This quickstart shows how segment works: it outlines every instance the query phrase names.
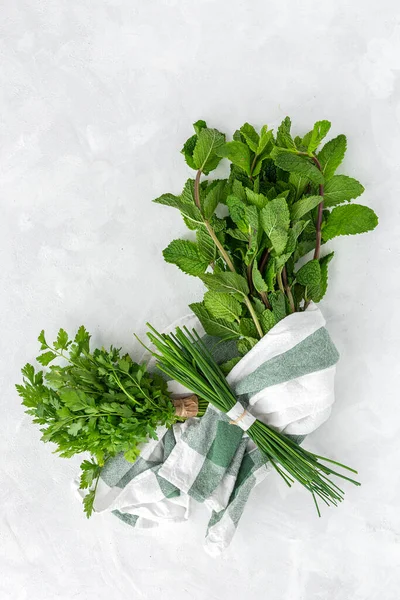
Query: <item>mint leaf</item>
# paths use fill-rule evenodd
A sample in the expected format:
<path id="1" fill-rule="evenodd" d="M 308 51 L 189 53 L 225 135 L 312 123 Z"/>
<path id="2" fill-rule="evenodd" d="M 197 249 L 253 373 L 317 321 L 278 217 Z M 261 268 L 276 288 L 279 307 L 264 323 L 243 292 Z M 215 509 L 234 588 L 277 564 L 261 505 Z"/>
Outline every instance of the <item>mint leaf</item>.
<path id="1" fill-rule="evenodd" d="M 193 154 L 197 141 L 197 135 L 193 135 L 185 142 L 180 154 L 184 154 L 185 160 L 188 166 L 193 169 L 197 169 L 193 159 Z"/>
<path id="2" fill-rule="evenodd" d="M 259 144 L 257 150 L 257 155 L 262 155 L 265 150 L 267 150 L 267 146 L 272 139 L 272 131 L 268 131 L 268 127 L 265 125 L 261 128 Z"/>
<path id="3" fill-rule="evenodd" d="M 291 215 L 292 220 L 295 221 L 299 219 L 322 202 L 323 198 L 320 196 L 307 196 L 309 197 L 304 197 L 300 200 L 294 203 L 290 209 Z"/>
<path id="4" fill-rule="evenodd" d="M 227 232 L 228 235 L 237 240 L 246 242 L 247 243 L 249 239 L 249 235 L 248 233 L 244 233 L 238 229 L 228 229 Z"/>
<path id="5" fill-rule="evenodd" d="M 254 308 L 257 315 L 257 316 L 261 316 L 261 315 L 265 309 L 265 305 L 264 304 L 261 300 L 256 297 L 253 297 L 252 300 L 252 304 Z"/>
<path id="6" fill-rule="evenodd" d="M 205 120 L 199 120 L 192 125 L 195 131 L 195 135 L 191 136 L 185 143 L 181 151 L 185 158 L 186 162 L 190 168 L 196 169 L 196 165 L 193 158 L 193 154 L 198 140 L 198 135 L 200 134 L 201 130 L 207 127 Z"/>
<path id="7" fill-rule="evenodd" d="M 240 337 L 239 325 L 234 322 L 230 322 L 222 319 L 218 319 L 211 315 L 207 310 L 204 303 L 193 303 L 188 306 L 197 317 L 201 323 L 205 331 L 209 335 L 219 337 L 222 339 L 235 339 Z"/>
<path id="8" fill-rule="evenodd" d="M 328 265 L 334 256 L 334 252 L 331 253 L 319 259 L 320 266 L 321 272 L 321 279 L 319 288 L 319 292 L 315 295 L 314 302 L 320 302 L 324 296 L 327 290 L 328 280 Z"/>
<path id="9" fill-rule="evenodd" d="M 233 141 L 224 144 L 219 147 L 217 151 L 218 156 L 222 158 L 222 157 L 227 158 L 235 165 L 239 167 L 245 171 L 249 176 L 251 169 L 251 157 L 250 150 L 248 146 L 242 142 L 238 141 Z"/>
<path id="10" fill-rule="evenodd" d="M 294 195 L 294 200 L 300 199 L 309 183 L 309 180 L 303 175 L 295 173 L 290 173 L 289 178 L 289 183 L 292 187 Z"/>
<path id="11" fill-rule="evenodd" d="M 207 273 L 201 276 L 201 278 L 205 284 L 211 291 L 224 292 L 232 294 L 238 292 L 243 295 L 246 295 L 250 292 L 245 278 L 239 274 L 228 272 L 219 274 L 215 274 Z"/>
<path id="12" fill-rule="evenodd" d="M 258 149 L 260 138 L 253 126 L 248 123 L 246 123 L 239 129 L 245 139 L 250 149 L 256 154 Z"/>
<path id="13" fill-rule="evenodd" d="M 364 192 L 364 188 L 356 179 L 343 175 L 334 175 L 326 184 L 324 190 L 324 207 L 330 207 L 358 197 Z"/>
<path id="14" fill-rule="evenodd" d="M 317 259 L 313 259 L 306 263 L 296 274 L 296 281 L 302 285 L 306 287 L 306 297 L 316 301 L 320 293 L 321 275 L 321 269 L 319 261 Z"/>
<path id="15" fill-rule="evenodd" d="M 296 279 L 299 284 L 306 286 L 311 285 L 315 285 L 319 283 L 321 278 L 321 274 L 319 260 L 313 259 L 303 265 L 296 274 Z"/>
<path id="16" fill-rule="evenodd" d="M 261 133 L 259 145 L 257 151 L 257 157 L 256 164 L 252 171 L 252 176 L 256 177 L 261 173 L 262 164 L 265 160 L 270 158 L 270 153 L 274 143 L 272 131 L 267 131 L 267 126 L 262 126 Z M 254 191 L 258 193 L 259 189 L 256 189 L 256 181 L 254 187 Z"/>
<path id="17" fill-rule="evenodd" d="M 207 125 L 205 121 L 203 120 L 199 120 L 193 124 L 194 129 L 197 135 L 199 135 L 201 130 L 207 128 Z"/>
<path id="18" fill-rule="evenodd" d="M 264 292 L 268 292 L 268 287 L 261 274 L 255 262 L 254 261 L 253 265 L 252 274 L 252 278 L 255 289 L 260 293 Z"/>
<path id="19" fill-rule="evenodd" d="M 166 193 L 164 194 L 163 194 L 159 197 L 153 200 L 153 202 L 159 204 L 176 208 L 179 208 L 181 204 L 181 198 L 170 193 Z"/>
<path id="20" fill-rule="evenodd" d="M 366 232 L 374 229 L 378 223 L 378 218 L 371 208 L 361 205 L 354 204 L 352 205 L 345 205 L 334 208 L 323 225 L 322 234 L 322 238 L 324 242 L 341 235 L 352 235 Z"/>
<path id="21" fill-rule="evenodd" d="M 289 210 L 285 198 L 276 198 L 268 203 L 260 213 L 261 224 L 265 232 L 269 238 L 274 249 L 277 254 L 281 254 L 284 250 L 287 242 L 290 219 Z"/>
<path id="22" fill-rule="evenodd" d="M 321 142 L 325 137 L 329 131 L 331 127 L 331 123 L 325 119 L 321 121 L 317 121 L 314 125 L 308 145 L 308 151 L 313 154 Z"/>
<path id="23" fill-rule="evenodd" d="M 280 291 L 276 291 L 275 293 L 270 293 L 268 297 L 272 307 L 275 320 L 277 322 L 284 318 L 287 314 L 286 300 L 284 294 Z"/>
<path id="24" fill-rule="evenodd" d="M 296 147 L 291 135 L 290 131 L 291 127 L 291 119 L 287 116 L 282 122 L 278 128 L 276 138 L 277 146 L 294 150 L 296 150 Z"/>
<path id="25" fill-rule="evenodd" d="M 57 358 L 57 354 L 51 351 L 48 351 L 36 357 L 36 359 L 41 365 L 46 366 L 56 358 Z"/>
<path id="26" fill-rule="evenodd" d="M 257 343 L 260 340 L 253 338 L 242 338 L 244 339 L 240 339 L 237 343 L 237 348 L 239 353 L 243 356 L 249 352 Z"/>
<path id="27" fill-rule="evenodd" d="M 183 190 L 180 196 L 181 202 L 187 205 L 193 206 L 197 208 L 195 204 L 194 193 L 194 187 L 195 183 L 194 179 L 190 178 L 185 182 L 185 184 Z M 182 210 L 182 204 L 180 204 L 180 210 Z"/>
<path id="28" fill-rule="evenodd" d="M 299 237 L 304 230 L 308 223 L 308 221 L 297 221 L 289 230 L 287 243 L 283 254 L 275 257 L 275 270 L 278 271 L 282 268 L 292 255 L 295 251 L 297 247 L 298 250 L 300 244 L 296 244 Z M 315 240 L 312 241 L 312 248 L 315 244 Z"/>
<path id="29" fill-rule="evenodd" d="M 203 274 L 207 268 L 209 263 L 200 253 L 197 244 L 188 240 L 177 239 L 172 241 L 163 251 L 163 255 L 166 262 L 177 265 L 182 271 L 190 275 L 197 276 Z"/>
<path id="30" fill-rule="evenodd" d="M 316 184 L 324 184 L 324 177 L 317 167 L 312 163 L 308 157 L 300 156 L 282 148 L 275 147 L 271 152 L 271 156 L 275 163 L 275 165 L 285 171 L 301 175 Z"/>
<path id="31" fill-rule="evenodd" d="M 239 329 L 240 327 L 240 333 L 244 336 L 248 338 L 252 338 L 257 339 L 258 335 L 257 329 L 252 318 L 242 318 L 240 321 Z"/>
<path id="32" fill-rule="evenodd" d="M 259 209 L 261 209 L 265 207 L 268 201 L 267 197 L 262 194 L 258 193 L 256 193 L 248 188 L 246 188 L 246 197 L 248 202 Z"/>
<path id="33" fill-rule="evenodd" d="M 205 219 L 209 220 L 214 213 L 216 208 L 221 201 L 225 187 L 225 180 L 214 181 L 206 190 L 206 195 L 203 201 L 203 211 Z"/>
<path id="34" fill-rule="evenodd" d="M 326 143 L 317 156 L 320 163 L 325 180 L 328 181 L 334 174 L 336 170 L 341 163 L 344 157 L 346 151 L 347 141 L 345 136 L 341 134 L 335 138 Z"/>
<path id="35" fill-rule="evenodd" d="M 153 202 L 159 204 L 176 208 L 181 212 L 187 226 L 191 229 L 195 229 L 202 225 L 203 221 L 201 213 L 195 204 L 194 199 L 194 179 L 188 179 L 185 184 L 182 194 L 178 197 L 170 193 L 164 194 L 158 198 L 154 199 Z"/>
<path id="36" fill-rule="evenodd" d="M 220 368 L 225 376 L 227 376 L 233 368 L 241 359 L 241 357 L 237 356 L 225 362 L 220 365 Z"/>
<path id="37" fill-rule="evenodd" d="M 201 258 L 209 264 L 215 261 L 216 257 L 216 248 L 215 244 L 210 235 L 205 227 L 202 227 L 197 230 L 196 234 L 198 249 Z"/>
<path id="38" fill-rule="evenodd" d="M 232 220 L 237 226 L 240 231 L 248 237 L 249 231 L 249 224 L 247 218 L 246 211 L 246 207 L 245 203 L 238 199 L 236 196 L 230 195 L 227 199 L 227 204 L 229 211 L 230 216 Z"/>
<path id="39" fill-rule="evenodd" d="M 246 192 L 247 188 L 244 188 L 242 182 L 235 178 L 232 184 L 232 194 L 238 198 L 243 201 L 246 201 Z"/>
<path id="40" fill-rule="evenodd" d="M 285 253 L 289 253 L 290 256 L 294 252 L 296 248 L 296 244 L 299 237 L 309 223 L 308 221 L 297 221 L 293 226 L 293 227 L 289 229 L 288 238 L 287 244 L 285 248 Z"/>
<path id="41" fill-rule="evenodd" d="M 203 128 L 198 133 L 196 145 L 193 152 L 193 160 L 195 167 L 206 175 L 217 167 L 221 159 L 221 158 L 218 154 L 218 150 L 224 145 L 225 139 L 225 135 L 215 129 Z"/>
<path id="42" fill-rule="evenodd" d="M 242 306 L 231 294 L 209 291 L 204 296 L 204 304 L 209 314 L 218 319 L 223 319 L 230 322 L 238 321 L 242 311 Z"/>
<path id="43" fill-rule="evenodd" d="M 268 309 L 267 309 L 265 310 L 264 310 L 260 317 L 260 323 L 264 333 L 265 335 L 276 323 L 275 317 L 272 311 Z"/>
<path id="44" fill-rule="evenodd" d="M 308 151 L 308 147 L 313 133 L 313 129 L 306 134 L 304 136 L 302 139 L 295 138 L 295 142 L 297 147 L 300 148 L 300 146 L 305 150 L 303 151 Z"/>

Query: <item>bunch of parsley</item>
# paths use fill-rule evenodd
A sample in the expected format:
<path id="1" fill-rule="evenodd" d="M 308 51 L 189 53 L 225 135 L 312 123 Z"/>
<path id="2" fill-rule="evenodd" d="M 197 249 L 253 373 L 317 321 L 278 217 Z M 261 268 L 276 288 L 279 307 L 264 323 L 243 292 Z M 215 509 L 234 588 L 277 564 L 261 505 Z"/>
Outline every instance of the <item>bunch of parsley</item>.
<path id="1" fill-rule="evenodd" d="M 52 346 L 48 344 L 43 330 L 38 338 L 42 352 L 37 358 L 38 362 L 46 367 L 56 359 L 61 359 L 61 364 L 52 364 L 46 373 L 35 370 L 31 363 L 22 368 L 23 384 L 16 387 L 28 414 L 33 415 L 33 421 L 41 425 L 42 441 L 56 443 L 56 451 L 63 457 L 70 457 L 78 453 L 89 452 L 93 459 L 83 461 L 81 465 L 80 489 L 90 489 L 84 500 L 84 509 L 88 517 L 92 512 L 96 491 L 101 469 L 107 459 L 123 451 L 125 459 L 134 463 L 140 452 L 139 444 L 147 441 L 149 437 L 157 439 L 156 430 L 158 425 L 171 426 L 177 419 L 174 406 L 168 393 L 166 383 L 160 376 L 148 373 L 145 366 L 134 363 L 128 354 L 121 356 L 120 350 L 115 348 L 90 350 L 90 335 L 82 325 L 72 341 L 62 328 Z"/>
<path id="2" fill-rule="evenodd" d="M 331 128 L 329 120 L 318 121 L 304 137 L 291 137 L 291 120 L 286 117 L 275 134 L 264 125 L 259 133 L 248 122 L 233 134 L 233 141 L 226 142 L 225 135 L 200 121 L 194 124 L 195 134 L 186 141 L 182 151 L 188 165 L 196 171 L 195 179 L 188 179 L 180 196 L 168 193 L 156 199 L 156 203 L 177 208 L 182 214 L 185 224 L 196 234 L 196 240 L 180 239 L 172 241 L 163 253 L 166 261 L 176 265 L 187 274 L 200 277 L 208 289 L 202 302 L 192 304 L 191 308 L 209 334 L 227 340 L 237 340 L 238 355 L 245 355 L 269 329 L 288 314 L 306 309 L 310 301 L 319 302 L 327 291 L 328 265 L 333 256 L 333 251 L 321 256 L 323 244 L 338 236 L 362 233 L 374 229 L 378 221 L 373 209 L 358 204 L 347 204 L 365 190 L 357 180 L 335 172 L 343 160 L 347 143 L 344 134 L 329 140 L 319 151 L 319 146 Z M 229 178 L 212 180 L 201 178 L 214 171 L 224 157 L 231 162 Z M 307 262 L 299 266 L 299 261 L 310 252 L 314 252 Z M 241 356 L 239 356 L 224 367 L 226 373 Z"/>

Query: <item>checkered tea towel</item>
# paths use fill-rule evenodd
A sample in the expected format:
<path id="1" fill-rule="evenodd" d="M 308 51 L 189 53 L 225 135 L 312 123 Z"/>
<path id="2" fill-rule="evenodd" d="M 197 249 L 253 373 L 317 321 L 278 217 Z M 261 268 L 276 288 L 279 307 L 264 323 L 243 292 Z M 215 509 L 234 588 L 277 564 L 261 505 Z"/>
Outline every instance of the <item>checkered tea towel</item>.
<path id="1" fill-rule="evenodd" d="M 206 550 L 213 555 L 219 554 L 231 541 L 252 489 L 266 476 L 270 469 L 262 454 L 239 426 L 230 423 L 230 418 L 210 405 L 202 418 L 192 418 L 169 429 L 160 428 L 157 441 L 152 439 L 142 449 L 139 459 L 134 464 L 126 462 L 122 455 L 108 461 L 102 472 L 96 495 L 95 508 L 97 512 L 110 511 L 130 525 L 143 528 L 154 527 L 165 521 L 176 522 L 187 520 L 192 500 L 203 503 L 211 510 L 211 516 L 206 535 Z M 325 327 L 325 321 L 317 306 L 311 303 L 307 311 L 290 315 L 273 327 L 232 370 L 227 378 L 239 401 L 257 418 L 300 441 L 328 418 L 334 398 L 333 391 L 335 368 L 338 354 Z M 204 340 L 219 363 L 229 359 L 235 354 L 235 345 L 206 336 Z M 201 328 L 193 316 L 173 325 L 193 327 L 201 334 Z M 172 380 L 168 385 L 172 393 L 188 392 Z"/>

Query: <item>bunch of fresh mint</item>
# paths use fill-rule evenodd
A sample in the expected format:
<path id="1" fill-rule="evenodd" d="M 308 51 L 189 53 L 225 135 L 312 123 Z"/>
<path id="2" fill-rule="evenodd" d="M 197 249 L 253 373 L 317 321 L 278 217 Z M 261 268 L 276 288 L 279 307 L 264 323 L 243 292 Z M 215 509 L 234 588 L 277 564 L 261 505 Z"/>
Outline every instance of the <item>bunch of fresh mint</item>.
<path id="1" fill-rule="evenodd" d="M 32 365 L 28 364 L 22 369 L 23 384 L 16 387 L 28 414 L 33 415 L 33 421 L 41 426 L 42 441 L 56 443 L 56 451 L 64 458 L 84 452 L 92 454 L 92 460 L 84 460 L 81 466 L 80 488 L 90 490 L 84 499 L 84 508 L 88 517 L 92 513 L 96 490 L 101 468 L 107 459 L 123 452 L 126 460 L 134 462 L 140 453 L 139 444 L 147 441 L 149 437 L 157 439 L 156 430 L 157 425 L 170 426 L 178 420 L 164 379 L 147 371 L 146 366 L 134 363 L 128 354 L 121 356 L 120 350 L 115 348 L 90 350 L 90 335 L 82 325 L 72 341 L 62 328 L 52 346 L 48 344 L 43 330 L 38 338 L 42 352 L 36 359 L 42 366 L 47 366 L 56 359 L 62 359 L 62 364 L 52 364 L 46 374 L 41 371 L 36 372 Z"/>
<path id="2" fill-rule="evenodd" d="M 259 133 L 248 122 L 233 134 L 233 141 L 226 142 L 225 135 L 199 121 L 194 124 L 195 134 L 186 141 L 182 150 L 188 165 L 196 171 L 195 179 L 188 179 L 180 196 L 165 193 L 154 202 L 176 208 L 181 212 L 185 223 L 196 235 L 196 241 L 176 238 L 163 252 L 165 261 L 176 264 L 184 273 L 200 277 L 208 289 L 202 302 L 192 304 L 191 308 L 209 334 L 224 339 L 236 339 L 239 355 L 243 355 L 280 320 L 290 313 L 306 309 L 310 301 L 319 302 L 327 291 L 328 265 L 333 256 L 333 251 L 321 257 L 321 247 L 334 237 L 366 232 L 375 228 L 378 222 L 376 214 L 369 207 L 347 203 L 362 194 L 364 188 L 356 179 L 335 172 L 343 160 L 346 149 L 346 136 L 339 135 L 318 149 L 331 127 L 329 120 L 318 121 L 304 137 L 291 137 L 291 120 L 286 117 L 275 134 L 264 125 Z M 201 179 L 215 169 L 224 157 L 230 161 L 230 173 L 227 179 Z M 299 260 L 312 251 L 314 255 L 300 267 Z"/>

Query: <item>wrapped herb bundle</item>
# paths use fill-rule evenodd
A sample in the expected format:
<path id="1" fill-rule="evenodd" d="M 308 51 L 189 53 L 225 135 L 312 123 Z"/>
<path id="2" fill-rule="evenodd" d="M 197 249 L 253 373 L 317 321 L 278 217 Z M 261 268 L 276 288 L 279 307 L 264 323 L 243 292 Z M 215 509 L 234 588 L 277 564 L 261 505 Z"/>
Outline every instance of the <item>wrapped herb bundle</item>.
<path id="1" fill-rule="evenodd" d="M 245 429 L 288 486 L 296 480 L 311 492 L 318 510 L 317 497 L 329 505 L 342 500 L 343 491 L 327 477 L 332 474 L 356 482 L 320 461 L 340 464 L 307 452 L 268 424 L 268 414 L 264 422 L 256 419 L 246 404 L 238 401 L 223 376 L 241 365 L 241 357 L 259 346 L 260 340 L 288 315 L 306 312 L 311 302 L 319 302 L 327 290 L 328 268 L 333 252 L 321 256 L 321 247 L 332 238 L 369 231 L 377 225 L 377 217 L 371 208 L 356 204 L 343 204 L 362 194 L 364 188 L 357 180 L 344 175 L 334 175 L 346 151 L 346 138 L 341 134 L 317 150 L 330 129 L 329 121 L 320 121 L 303 137 L 292 137 L 290 118 L 285 118 L 275 135 L 265 126 L 258 132 L 248 122 L 235 132 L 231 142 L 226 142 L 225 135 L 199 121 L 194 125 L 195 133 L 185 144 L 182 151 L 189 166 L 197 171 L 195 179 L 188 179 L 181 195 L 164 194 L 154 202 L 179 209 L 188 228 L 196 232 L 196 241 L 180 239 L 172 241 L 164 251 L 165 260 L 176 265 L 187 274 L 200 277 L 208 289 L 202 302 L 192 304 L 191 308 L 208 334 L 223 340 L 236 340 L 237 355 L 219 367 L 196 334 L 178 329 L 175 335 L 161 335 L 154 329 L 148 335 L 157 350 L 154 354 L 158 360 L 160 369 L 224 412 L 235 417 L 232 423 Z M 321 328 L 311 336 L 302 356 L 297 352 L 288 380 L 334 365 L 337 359 L 330 350 L 331 341 L 325 329 Z M 263 379 L 263 387 L 283 382 L 277 378 L 278 365 L 271 369 L 267 361 L 254 366 L 253 379 Z M 218 166 L 223 157 L 231 161 L 229 178 L 211 181 L 202 179 Z M 312 251 L 312 257 L 301 266 L 298 261 Z M 328 363 L 318 363 L 319 356 L 328 357 Z M 267 370 L 270 381 L 260 374 L 260 369 Z M 310 365 L 310 354 L 314 351 L 314 366 Z M 320 332 L 320 341 L 314 336 Z"/>

